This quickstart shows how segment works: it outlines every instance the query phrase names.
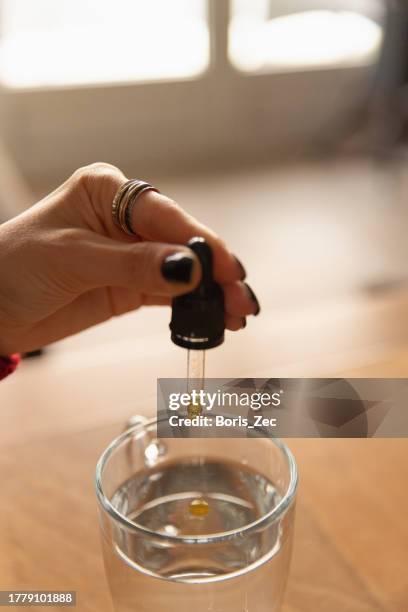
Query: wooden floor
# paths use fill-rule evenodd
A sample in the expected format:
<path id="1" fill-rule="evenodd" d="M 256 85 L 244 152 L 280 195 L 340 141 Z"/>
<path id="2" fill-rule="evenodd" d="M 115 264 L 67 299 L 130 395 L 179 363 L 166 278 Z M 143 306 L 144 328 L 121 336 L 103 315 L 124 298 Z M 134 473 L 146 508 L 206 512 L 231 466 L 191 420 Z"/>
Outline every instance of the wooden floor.
<path id="1" fill-rule="evenodd" d="M 246 330 L 228 336 L 224 346 L 208 354 L 208 377 L 345 376 L 408 377 L 408 254 L 405 174 L 401 168 L 378 166 L 366 161 L 269 168 L 180 181 L 157 177 L 155 182 L 220 232 L 247 265 L 249 277 L 263 304 L 262 316 L 250 321 Z M 154 309 L 126 316 L 50 347 L 42 358 L 24 363 L 18 373 L 0 385 L 0 475 L 3 489 L 0 507 L 0 589 L 77 589 L 80 612 L 112 612 L 103 574 L 93 488 L 93 472 L 98 455 L 131 415 L 154 413 L 156 377 L 184 376 L 185 352 L 171 345 L 168 332 L 169 312 Z M 295 440 L 287 440 L 297 459 L 301 476 L 294 553 L 284 612 L 408 612 L 408 440 Z"/>

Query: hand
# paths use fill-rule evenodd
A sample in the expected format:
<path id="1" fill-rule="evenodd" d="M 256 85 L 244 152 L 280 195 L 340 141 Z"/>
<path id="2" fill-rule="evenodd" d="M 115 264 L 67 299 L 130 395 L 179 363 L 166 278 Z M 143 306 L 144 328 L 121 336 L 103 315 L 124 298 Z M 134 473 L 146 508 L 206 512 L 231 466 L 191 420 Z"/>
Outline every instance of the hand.
<path id="1" fill-rule="evenodd" d="M 215 278 L 224 288 L 226 309 L 226 327 L 232 331 L 245 327 L 246 315 L 259 313 L 259 305 L 252 291 L 243 281 L 245 274 L 242 266 L 215 234 L 184 211 L 174 202 L 163 195 L 150 191 L 139 197 L 133 210 L 132 227 L 139 236 L 131 238 L 114 224 L 111 213 L 113 199 L 120 186 L 127 180 L 120 170 L 107 164 L 95 164 L 79 170 L 52 194 L 19 216 L 0 226 L 0 355 L 32 350 L 144 305 L 170 305 L 173 296 L 191 291 L 199 283 L 201 272 L 199 263 L 191 250 L 184 246 L 192 236 L 203 236 L 213 248 Z"/>

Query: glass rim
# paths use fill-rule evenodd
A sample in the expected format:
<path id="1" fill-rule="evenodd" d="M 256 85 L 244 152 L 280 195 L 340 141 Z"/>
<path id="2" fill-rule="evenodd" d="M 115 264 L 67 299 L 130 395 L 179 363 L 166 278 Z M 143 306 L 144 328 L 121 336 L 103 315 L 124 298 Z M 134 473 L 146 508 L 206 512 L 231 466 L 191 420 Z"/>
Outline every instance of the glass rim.
<path id="1" fill-rule="evenodd" d="M 160 533 L 131 520 L 116 509 L 105 494 L 102 482 L 104 469 L 114 452 L 121 447 L 123 443 L 131 438 L 137 437 L 137 433 L 142 434 L 150 427 L 158 423 L 158 418 L 151 418 L 145 422 L 134 425 L 115 438 L 102 453 L 96 465 L 95 486 L 97 498 L 102 508 L 116 521 L 129 530 L 138 532 L 142 535 L 177 544 L 204 544 L 224 541 L 250 534 L 281 518 L 291 506 L 296 494 L 298 483 L 298 473 L 296 461 L 290 449 L 278 438 L 269 437 L 268 440 L 282 451 L 288 465 L 290 477 L 289 484 L 285 493 L 274 508 L 254 521 L 236 529 L 222 532 L 196 536 L 190 535 L 184 536 Z"/>

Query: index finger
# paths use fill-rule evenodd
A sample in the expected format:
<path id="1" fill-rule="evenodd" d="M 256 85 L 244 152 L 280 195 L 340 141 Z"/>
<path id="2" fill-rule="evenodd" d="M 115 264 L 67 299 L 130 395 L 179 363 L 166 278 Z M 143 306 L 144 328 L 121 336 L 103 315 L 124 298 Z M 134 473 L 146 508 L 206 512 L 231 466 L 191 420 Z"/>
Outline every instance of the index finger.
<path id="1" fill-rule="evenodd" d="M 192 238 L 198 236 L 203 238 L 208 242 L 212 249 L 214 257 L 214 274 L 217 281 L 221 283 L 227 283 L 242 279 L 244 273 L 242 267 L 223 241 L 214 231 L 200 222 L 184 210 L 173 200 L 159 193 L 149 191 L 142 194 L 136 202 L 132 212 L 132 226 L 135 232 L 143 239 L 158 242 L 185 244 Z"/>
<path id="2" fill-rule="evenodd" d="M 193 237 L 203 237 L 211 245 L 214 255 L 214 276 L 219 283 L 228 283 L 245 279 L 245 271 L 240 263 L 217 234 L 185 211 L 172 199 L 154 191 L 148 191 L 141 194 L 133 206 L 131 220 L 132 229 L 141 239 L 151 241 L 185 245 Z M 117 192 L 127 180 L 124 174 L 117 168 L 108 164 L 94 164 L 82 170 L 81 174 L 85 179 L 88 195 L 93 204 L 93 208 L 96 212 L 109 236 L 115 239 L 127 241 L 133 240 L 115 225 L 112 216 L 112 203 Z"/>

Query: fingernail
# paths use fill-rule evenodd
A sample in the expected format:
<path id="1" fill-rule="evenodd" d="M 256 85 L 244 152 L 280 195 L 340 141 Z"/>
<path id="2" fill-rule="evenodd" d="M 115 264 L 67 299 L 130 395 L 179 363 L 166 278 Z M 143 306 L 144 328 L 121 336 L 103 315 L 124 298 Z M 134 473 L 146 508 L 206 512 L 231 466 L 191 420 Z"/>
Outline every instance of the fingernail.
<path id="1" fill-rule="evenodd" d="M 233 256 L 240 270 L 241 277 L 240 278 L 241 281 L 245 280 L 247 275 L 244 267 L 240 260 L 234 255 Z"/>
<path id="2" fill-rule="evenodd" d="M 258 316 L 261 310 L 259 302 L 254 292 L 250 286 L 246 283 L 244 283 L 244 284 L 248 291 L 249 297 L 256 307 L 256 311 L 254 312 L 254 316 Z"/>
<path id="3" fill-rule="evenodd" d="M 164 261 L 161 269 L 162 275 L 168 282 L 189 284 L 191 282 L 194 264 L 193 259 L 184 253 L 177 253 L 167 257 Z"/>
<path id="4" fill-rule="evenodd" d="M 246 317 L 243 317 L 242 320 L 242 329 L 246 328 L 247 324 L 247 320 Z"/>
<path id="5" fill-rule="evenodd" d="M 23 359 L 30 359 L 39 357 L 43 355 L 44 351 L 43 347 L 38 349 L 27 352 L 23 354 Z"/>

